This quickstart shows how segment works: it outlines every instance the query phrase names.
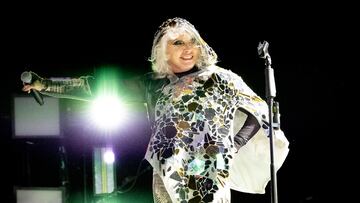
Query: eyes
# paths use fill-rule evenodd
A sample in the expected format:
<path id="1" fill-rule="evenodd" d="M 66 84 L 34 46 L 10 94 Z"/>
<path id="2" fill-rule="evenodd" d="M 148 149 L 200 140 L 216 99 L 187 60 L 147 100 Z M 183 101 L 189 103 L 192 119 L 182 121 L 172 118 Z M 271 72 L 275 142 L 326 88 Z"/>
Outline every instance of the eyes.
<path id="1" fill-rule="evenodd" d="M 178 46 L 186 45 L 185 44 L 185 42 L 181 40 L 175 40 L 173 43 L 173 45 Z"/>
<path id="2" fill-rule="evenodd" d="M 188 42 L 186 42 L 182 40 L 177 39 L 172 42 L 172 45 L 176 46 L 174 47 L 182 48 L 186 47 L 195 48 L 199 48 L 200 46 L 200 45 L 194 38 L 192 39 Z"/>

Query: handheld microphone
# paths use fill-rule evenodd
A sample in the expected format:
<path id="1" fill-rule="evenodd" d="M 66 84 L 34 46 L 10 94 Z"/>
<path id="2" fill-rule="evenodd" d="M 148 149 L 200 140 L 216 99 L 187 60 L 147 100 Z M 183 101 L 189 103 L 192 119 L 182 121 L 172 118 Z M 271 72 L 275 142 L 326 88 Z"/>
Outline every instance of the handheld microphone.
<path id="1" fill-rule="evenodd" d="M 35 79 L 36 81 L 36 74 L 34 78 L 33 79 L 33 75 L 32 72 L 28 72 L 26 71 L 21 74 L 21 79 L 24 83 L 29 84 L 30 84 L 35 81 L 32 80 Z M 34 89 L 30 89 L 32 90 L 30 92 L 35 99 L 39 105 L 43 105 L 44 103 L 44 101 L 42 95 L 39 93 L 40 92 Z"/>

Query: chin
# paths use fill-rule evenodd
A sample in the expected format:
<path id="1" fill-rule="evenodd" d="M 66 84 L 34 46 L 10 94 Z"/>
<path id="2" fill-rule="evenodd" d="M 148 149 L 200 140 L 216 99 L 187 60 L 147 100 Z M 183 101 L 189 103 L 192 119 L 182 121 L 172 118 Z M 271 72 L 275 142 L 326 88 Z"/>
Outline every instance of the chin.
<path id="1" fill-rule="evenodd" d="M 181 69 L 184 71 L 188 71 L 190 70 L 195 66 L 190 66 L 186 68 Z"/>
<path id="2" fill-rule="evenodd" d="M 196 65 L 192 63 L 190 64 L 188 64 L 184 65 L 182 69 L 185 70 L 190 70 L 191 69 Z"/>

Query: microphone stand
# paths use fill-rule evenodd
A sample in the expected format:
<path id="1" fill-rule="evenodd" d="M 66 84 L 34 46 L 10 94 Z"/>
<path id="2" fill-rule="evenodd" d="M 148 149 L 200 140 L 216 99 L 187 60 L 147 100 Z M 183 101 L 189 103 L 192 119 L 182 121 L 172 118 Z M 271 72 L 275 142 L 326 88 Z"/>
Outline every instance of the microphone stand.
<path id="1" fill-rule="evenodd" d="M 274 99 L 276 95 L 276 91 L 274 75 L 273 69 L 271 67 L 271 58 L 268 52 L 268 47 L 269 45 L 267 41 L 265 41 L 262 43 L 260 42 L 258 46 L 258 52 L 259 56 L 265 60 L 265 64 L 266 68 L 265 69 L 266 91 L 266 95 L 267 101 L 269 108 L 268 107 L 269 121 L 269 130 L 270 152 L 270 161 L 271 183 L 271 203 L 278 203 L 277 183 L 276 172 L 274 162 L 274 143 L 273 139 L 274 133 L 274 127 L 279 128 L 279 124 L 278 117 L 279 117 L 278 110 L 278 102 L 274 103 Z M 278 123 L 274 125 L 274 112 L 276 113 L 275 120 Z"/>

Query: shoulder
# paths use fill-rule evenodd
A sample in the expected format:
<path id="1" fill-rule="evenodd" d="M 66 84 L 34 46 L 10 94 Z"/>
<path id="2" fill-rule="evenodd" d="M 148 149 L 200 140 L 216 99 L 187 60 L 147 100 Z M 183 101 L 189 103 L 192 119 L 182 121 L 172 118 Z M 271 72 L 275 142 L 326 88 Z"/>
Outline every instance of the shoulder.
<path id="1" fill-rule="evenodd" d="M 165 80 L 167 80 L 167 77 L 160 76 L 160 75 L 154 72 L 148 72 L 146 73 L 142 75 L 141 74 L 141 79 L 145 81 L 146 82 L 157 82 Z"/>
<path id="2" fill-rule="evenodd" d="M 243 82 L 243 80 L 240 76 L 229 69 L 224 68 L 222 67 L 216 66 L 212 66 L 208 68 L 215 74 L 223 80 L 225 80 L 229 82 L 235 82 L 233 81 Z"/>
<path id="3" fill-rule="evenodd" d="M 231 70 L 216 66 L 214 68 L 213 66 L 214 73 L 222 82 L 226 81 L 225 84 L 227 84 L 229 87 L 234 88 L 238 90 L 244 94 L 249 95 L 256 95 L 253 91 L 246 83 L 242 78 L 242 77 L 232 71 Z"/>
<path id="4" fill-rule="evenodd" d="M 142 75 L 141 79 L 146 88 L 150 90 L 153 89 L 157 89 L 161 87 L 169 82 L 168 78 L 164 77 L 159 77 L 159 75 L 157 73 L 153 72 L 149 72 Z"/>
<path id="5" fill-rule="evenodd" d="M 156 75 L 152 72 L 148 72 L 142 75 L 141 76 L 142 79 L 147 80 L 152 80 L 155 76 Z"/>

